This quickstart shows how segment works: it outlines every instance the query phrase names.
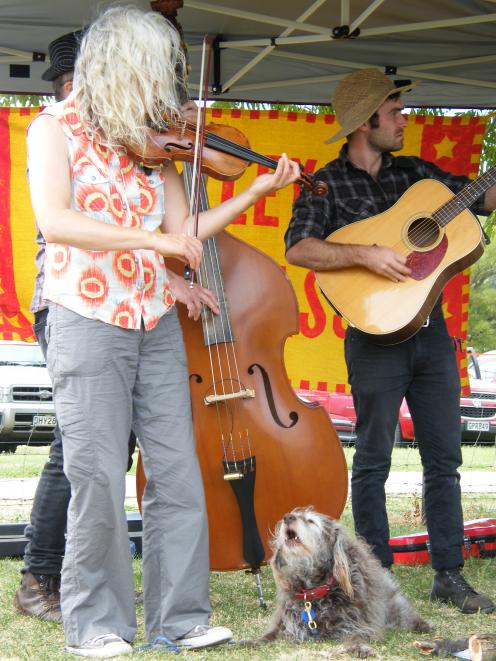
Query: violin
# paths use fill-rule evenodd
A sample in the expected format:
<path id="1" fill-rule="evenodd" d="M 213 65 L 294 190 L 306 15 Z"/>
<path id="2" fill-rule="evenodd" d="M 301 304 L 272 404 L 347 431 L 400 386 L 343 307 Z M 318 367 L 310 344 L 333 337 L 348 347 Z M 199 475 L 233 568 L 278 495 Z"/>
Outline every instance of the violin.
<path id="1" fill-rule="evenodd" d="M 202 148 L 202 159 L 201 172 L 218 180 L 231 181 L 240 178 L 251 163 L 257 163 L 271 169 L 277 168 L 277 161 L 251 150 L 247 137 L 235 127 L 214 123 L 207 124 L 200 137 Z M 160 127 L 151 128 L 144 149 L 134 145 L 126 145 L 128 153 L 135 161 L 148 168 L 158 168 L 172 161 L 194 162 L 194 158 L 197 130 L 196 124 L 186 121 L 176 122 L 164 120 Z M 297 182 L 307 190 L 318 196 L 324 196 L 329 188 L 326 183 L 321 181 L 314 181 L 310 174 L 302 172 Z"/>

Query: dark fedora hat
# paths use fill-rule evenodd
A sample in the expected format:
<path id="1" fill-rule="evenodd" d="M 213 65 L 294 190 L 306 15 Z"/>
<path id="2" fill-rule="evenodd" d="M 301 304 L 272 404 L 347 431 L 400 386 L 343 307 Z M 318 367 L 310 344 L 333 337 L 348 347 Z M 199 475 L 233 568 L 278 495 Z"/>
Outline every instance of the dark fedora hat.
<path id="1" fill-rule="evenodd" d="M 42 79 L 48 81 L 53 81 L 61 75 L 74 70 L 76 60 L 80 45 L 84 32 L 82 29 L 77 31 L 68 33 L 61 36 L 51 42 L 48 47 L 50 62 L 50 66 L 42 75 Z"/>

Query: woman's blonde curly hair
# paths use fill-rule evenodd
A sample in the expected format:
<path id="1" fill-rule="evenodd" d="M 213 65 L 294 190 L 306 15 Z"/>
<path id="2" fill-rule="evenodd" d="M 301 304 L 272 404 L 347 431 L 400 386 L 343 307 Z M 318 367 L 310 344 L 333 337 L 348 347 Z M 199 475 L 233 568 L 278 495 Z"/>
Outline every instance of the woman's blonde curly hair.
<path id="1" fill-rule="evenodd" d="M 121 145 L 145 146 L 150 123 L 159 125 L 164 116 L 174 119 L 178 116 L 179 101 L 178 97 L 180 88 L 185 85 L 185 58 L 181 47 L 179 34 L 169 22 L 156 12 L 145 12 L 133 6 L 114 6 L 102 13 L 85 33 L 76 64 L 74 83 L 78 115 L 89 138 L 114 147 Z"/>

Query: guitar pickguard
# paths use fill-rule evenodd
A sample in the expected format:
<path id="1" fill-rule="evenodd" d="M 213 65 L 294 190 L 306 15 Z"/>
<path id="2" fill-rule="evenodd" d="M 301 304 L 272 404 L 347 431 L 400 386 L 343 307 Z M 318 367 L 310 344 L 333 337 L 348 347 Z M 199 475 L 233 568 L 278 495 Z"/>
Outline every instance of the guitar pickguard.
<path id="1" fill-rule="evenodd" d="M 437 267 L 445 256 L 448 246 L 448 240 L 446 235 L 444 235 L 440 243 L 434 248 L 428 251 L 413 251 L 408 254 L 407 259 L 407 265 L 412 271 L 410 278 L 418 281 L 422 280 L 431 274 Z"/>

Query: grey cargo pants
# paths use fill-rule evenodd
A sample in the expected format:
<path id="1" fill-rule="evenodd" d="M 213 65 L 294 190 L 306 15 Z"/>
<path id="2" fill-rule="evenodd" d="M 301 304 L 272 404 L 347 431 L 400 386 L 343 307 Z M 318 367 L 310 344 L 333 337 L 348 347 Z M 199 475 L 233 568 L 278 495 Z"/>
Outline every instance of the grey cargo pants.
<path id="1" fill-rule="evenodd" d="M 131 642 L 136 632 L 133 577 L 124 504 L 128 438 L 131 425 L 138 436 L 147 482 L 143 500 L 143 579 L 146 635 L 150 641 L 160 634 L 174 640 L 198 624 L 207 624 L 210 612 L 208 593 L 208 530 L 203 488 L 193 437 L 187 367 L 181 331 L 175 309 L 166 314 L 152 330 L 129 330 L 86 318 L 58 305 L 51 305 L 48 321 L 48 364 L 54 387 L 56 414 L 63 438 L 64 470 L 71 484 L 66 550 L 62 572 L 61 603 L 67 644 L 78 645 L 103 633 L 113 633 Z"/>

